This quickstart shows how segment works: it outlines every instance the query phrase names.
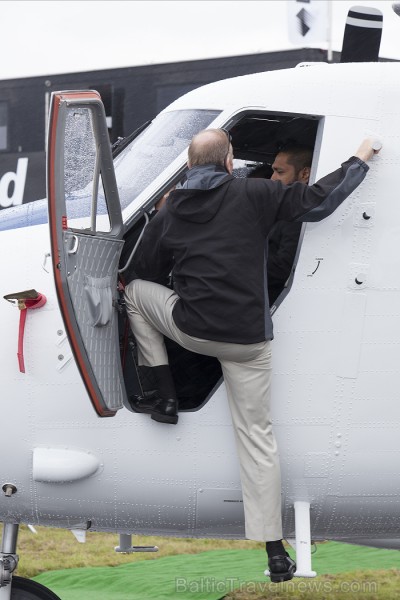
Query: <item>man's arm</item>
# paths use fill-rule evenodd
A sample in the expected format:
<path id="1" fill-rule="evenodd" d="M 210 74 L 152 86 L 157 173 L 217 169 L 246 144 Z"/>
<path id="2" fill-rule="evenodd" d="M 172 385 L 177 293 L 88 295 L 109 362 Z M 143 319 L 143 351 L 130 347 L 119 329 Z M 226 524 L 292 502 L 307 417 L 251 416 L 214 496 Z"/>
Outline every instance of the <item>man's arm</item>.
<path id="1" fill-rule="evenodd" d="M 173 263 L 173 255 L 171 250 L 164 247 L 162 243 L 163 235 L 164 216 L 167 208 L 163 207 L 151 221 L 147 225 L 143 234 L 142 240 L 137 250 L 134 260 L 134 267 L 136 275 L 140 278 L 146 280 L 164 284 L 168 277 L 172 269 Z"/>
<path id="2" fill-rule="evenodd" d="M 340 168 L 319 180 L 315 184 L 308 186 L 297 182 L 290 186 L 281 186 L 278 192 L 278 209 L 275 220 L 300 221 L 312 222 L 319 221 L 333 213 L 336 209 L 358 186 L 364 179 L 369 168 L 365 161 L 370 159 L 374 155 L 380 151 L 373 148 L 374 140 L 366 139 L 362 143 L 354 156 L 342 164 Z"/>

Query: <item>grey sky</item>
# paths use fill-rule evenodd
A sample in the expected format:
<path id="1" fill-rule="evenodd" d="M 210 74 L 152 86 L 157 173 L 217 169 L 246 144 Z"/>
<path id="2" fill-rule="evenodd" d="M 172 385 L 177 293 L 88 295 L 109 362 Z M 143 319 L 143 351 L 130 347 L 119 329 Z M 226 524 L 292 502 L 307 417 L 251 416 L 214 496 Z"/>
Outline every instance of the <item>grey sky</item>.
<path id="1" fill-rule="evenodd" d="M 170 1 L 90 0 L 14 1 L 0 0 L 2 30 L 0 38 L 0 79 L 88 70 L 254 53 L 293 48 L 288 38 L 286 1 L 282 0 L 194 0 Z M 340 51 L 347 10 L 353 5 L 372 6 L 380 9 L 385 17 L 380 56 L 400 59 L 400 19 L 391 9 L 392 2 L 383 0 L 358 1 L 332 0 L 332 48 Z M 324 44 L 314 45 L 327 48 Z"/>

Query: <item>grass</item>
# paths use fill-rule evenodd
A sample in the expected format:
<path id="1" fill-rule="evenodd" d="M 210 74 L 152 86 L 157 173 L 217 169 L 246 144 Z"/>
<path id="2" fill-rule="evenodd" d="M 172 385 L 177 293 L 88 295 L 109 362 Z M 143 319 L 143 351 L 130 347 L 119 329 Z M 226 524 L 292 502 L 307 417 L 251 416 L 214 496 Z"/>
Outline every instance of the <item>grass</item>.
<path id="1" fill-rule="evenodd" d="M 400 600 L 400 570 L 391 569 L 389 570 L 367 571 L 357 571 L 341 574 L 320 576 L 315 579 L 295 579 L 289 582 L 279 585 L 268 583 L 260 584 L 257 588 L 257 583 L 245 585 L 242 590 L 235 591 L 225 596 L 225 600 L 338 600 Z"/>
<path id="2" fill-rule="evenodd" d="M 227 540 L 153 537 L 132 538 L 132 543 L 138 545 L 159 546 L 159 551 L 155 553 L 140 553 L 126 554 L 116 553 L 113 548 L 119 544 L 119 537 L 115 534 L 87 532 L 85 544 L 78 542 L 70 531 L 54 528 L 36 527 L 38 534 L 34 534 L 25 526 L 21 526 L 18 538 L 17 552 L 20 558 L 17 572 L 18 576 L 31 578 L 41 573 L 53 570 L 81 567 L 110 566 L 115 566 L 143 560 L 153 560 L 162 556 L 168 556 L 186 554 L 195 554 L 206 551 L 222 549 L 263 549 L 264 545 L 260 543 L 243 540 Z"/>

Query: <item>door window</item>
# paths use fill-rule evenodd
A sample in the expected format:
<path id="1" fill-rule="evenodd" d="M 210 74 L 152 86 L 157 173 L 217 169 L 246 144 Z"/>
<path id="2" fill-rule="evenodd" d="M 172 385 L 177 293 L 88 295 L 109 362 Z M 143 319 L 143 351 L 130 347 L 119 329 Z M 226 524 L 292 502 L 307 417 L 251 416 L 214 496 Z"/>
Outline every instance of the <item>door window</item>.
<path id="1" fill-rule="evenodd" d="M 64 186 L 67 217 L 67 221 L 70 226 L 95 232 L 109 232 L 111 228 L 100 169 L 98 148 L 96 147 L 95 134 L 93 124 L 92 111 L 87 108 L 76 108 L 67 112 L 65 128 L 64 153 Z M 71 223 L 78 218 L 78 223 Z"/>

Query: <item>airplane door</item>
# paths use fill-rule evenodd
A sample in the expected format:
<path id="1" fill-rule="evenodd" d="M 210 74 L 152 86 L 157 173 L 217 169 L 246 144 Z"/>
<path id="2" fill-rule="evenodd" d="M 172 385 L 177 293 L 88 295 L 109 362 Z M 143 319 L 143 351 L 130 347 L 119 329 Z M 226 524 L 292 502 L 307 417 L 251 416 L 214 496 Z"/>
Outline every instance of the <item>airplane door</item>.
<path id="1" fill-rule="evenodd" d="M 93 91 L 53 92 L 51 100 L 47 147 L 47 186 L 52 264 L 58 299 L 72 351 L 93 406 L 100 417 L 113 416 L 123 405 L 126 393 L 123 382 L 119 352 L 117 305 L 117 270 L 122 247 L 123 224 L 103 104 L 98 93 Z"/>

